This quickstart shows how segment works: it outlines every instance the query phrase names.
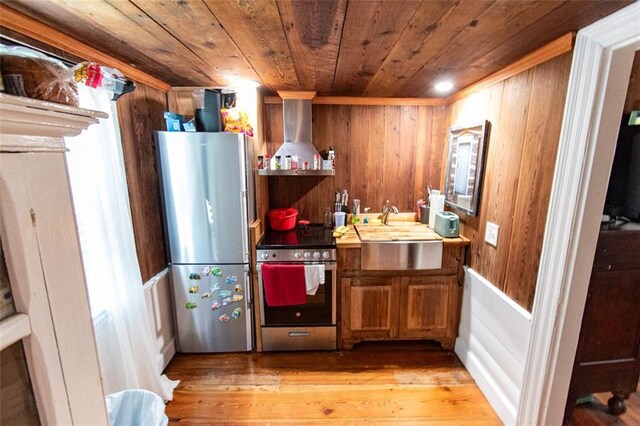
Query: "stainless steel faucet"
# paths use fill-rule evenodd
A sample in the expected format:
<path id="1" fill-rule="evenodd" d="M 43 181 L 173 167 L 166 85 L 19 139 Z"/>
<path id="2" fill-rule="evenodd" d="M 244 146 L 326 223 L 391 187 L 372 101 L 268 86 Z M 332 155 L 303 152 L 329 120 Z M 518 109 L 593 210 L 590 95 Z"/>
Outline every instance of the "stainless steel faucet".
<path id="1" fill-rule="evenodd" d="M 383 206 L 382 211 L 381 220 L 382 218 L 382 223 L 386 225 L 388 220 L 388 216 L 390 212 L 395 213 L 393 214 L 398 214 L 399 212 L 398 208 L 394 205 L 390 206 L 390 201 L 386 200 Z"/>

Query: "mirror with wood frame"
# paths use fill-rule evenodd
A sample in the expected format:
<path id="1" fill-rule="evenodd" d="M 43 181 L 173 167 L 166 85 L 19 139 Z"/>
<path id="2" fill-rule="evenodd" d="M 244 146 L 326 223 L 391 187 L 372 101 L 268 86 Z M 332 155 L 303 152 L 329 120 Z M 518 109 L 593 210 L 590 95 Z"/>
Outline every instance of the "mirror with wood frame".
<path id="1" fill-rule="evenodd" d="M 470 216 L 476 216 L 478 212 L 479 200 L 481 195 L 481 191 L 484 155 L 489 129 L 489 122 L 485 120 L 483 122 L 467 126 L 455 127 L 450 128 L 450 135 L 447 162 L 445 185 L 445 204 Z"/>

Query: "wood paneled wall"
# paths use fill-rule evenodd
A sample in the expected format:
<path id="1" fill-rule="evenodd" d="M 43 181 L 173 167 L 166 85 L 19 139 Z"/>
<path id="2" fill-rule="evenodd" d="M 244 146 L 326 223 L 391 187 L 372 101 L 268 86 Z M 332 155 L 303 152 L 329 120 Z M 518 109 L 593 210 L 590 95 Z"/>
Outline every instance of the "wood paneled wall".
<path id="1" fill-rule="evenodd" d="M 166 129 L 162 112 L 167 110 L 167 96 L 164 92 L 136 82 L 137 90 L 121 97 L 117 102 L 119 125 L 120 125 L 124 158 L 137 253 L 143 281 L 148 280 L 167 266 L 167 258 L 158 179 L 153 131 Z"/>
<path id="2" fill-rule="evenodd" d="M 571 62 L 571 54 L 567 53 L 451 104 L 448 125 L 459 125 L 488 119 L 491 124 L 480 210 L 477 218 L 461 215 L 462 233 L 472 241 L 468 264 L 526 309 L 531 311 L 554 170 Z M 498 246 L 494 247 L 484 242 L 484 237 L 487 220 L 499 225 Z"/>
<path id="3" fill-rule="evenodd" d="M 440 187 L 447 116 L 447 106 L 377 106 L 313 105 L 313 143 L 325 158 L 329 146 L 333 145 L 336 155 L 336 174 L 332 177 L 258 177 L 268 180 L 270 208 L 293 207 L 300 211 L 299 219 L 307 219 L 313 222 L 322 222 L 325 208 L 329 206 L 333 212 L 334 191 L 348 189 L 351 199 L 361 199 L 361 211 L 366 207 L 371 207 L 373 212 L 380 212 L 384 199 L 388 199 L 402 211 L 414 211 L 416 201 L 422 196 L 426 186 Z M 264 108 L 264 151 L 273 154 L 283 142 L 282 104 L 266 104 Z"/>
<path id="4" fill-rule="evenodd" d="M 628 89 L 623 112 L 626 114 L 630 113 L 633 110 L 640 110 L 640 51 L 636 51 L 632 68 Z"/>

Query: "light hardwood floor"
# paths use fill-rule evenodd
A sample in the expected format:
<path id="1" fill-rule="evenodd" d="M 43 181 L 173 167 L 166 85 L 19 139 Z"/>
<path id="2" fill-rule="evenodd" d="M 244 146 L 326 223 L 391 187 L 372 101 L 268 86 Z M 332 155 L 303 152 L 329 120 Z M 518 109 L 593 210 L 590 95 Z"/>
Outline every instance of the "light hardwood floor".
<path id="1" fill-rule="evenodd" d="M 186 423 L 213 424 L 288 424 L 303 425 L 326 424 L 356 424 L 417 425 L 432 424 L 465 425 L 496 425 L 501 424 L 490 406 L 456 356 L 451 352 L 442 350 L 439 345 L 428 343 L 361 343 L 353 351 L 335 352 L 301 352 L 195 355 L 178 354 L 165 371 L 169 378 L 182 380 L 166 410 L 171 424 Z"/>

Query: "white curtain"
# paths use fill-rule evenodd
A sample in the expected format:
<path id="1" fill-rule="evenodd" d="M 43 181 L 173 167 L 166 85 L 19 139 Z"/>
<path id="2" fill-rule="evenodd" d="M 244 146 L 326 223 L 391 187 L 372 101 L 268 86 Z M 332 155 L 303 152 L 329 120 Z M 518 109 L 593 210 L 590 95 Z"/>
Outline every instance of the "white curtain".
<path id="1" fill-rule="evenodd" d="M 69 150 L 67 160 L 90 299 L 105 394 L 127 389 L 143 388 L 156 393 L 166 401 L 170 400 L 179 381 L 172 381 L 160 373 L 153 348 L 151 331 L 136 252 L 115 102 L 110 101 L 110 94 L 80 86 L 80 105 L 84 108 L 103 111 L 109 114 L 109 119 L 101 120 L 80 135 L 66 140 Z"/>

